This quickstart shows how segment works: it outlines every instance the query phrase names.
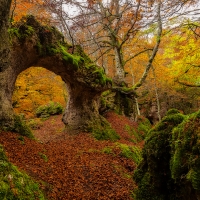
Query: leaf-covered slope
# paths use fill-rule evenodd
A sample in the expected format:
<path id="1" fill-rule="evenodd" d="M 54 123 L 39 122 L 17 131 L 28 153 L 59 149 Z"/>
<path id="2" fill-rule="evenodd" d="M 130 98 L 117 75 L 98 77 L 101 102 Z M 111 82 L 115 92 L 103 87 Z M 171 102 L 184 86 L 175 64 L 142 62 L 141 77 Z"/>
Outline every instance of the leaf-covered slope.
<path id="1" fill-rule="evenodd" d="M 0 145 L 0 199 L 5 200 L 33 200 L 37 199 L 39 200 L 43 200 L 45 199 L 44 195 L 40 189 L 39 188 L 39 184 L 35 182 L 24 172 L 20 172 L 17 167 L 10 163 L 7 158 L 3 149 L 2 145 Z"/>
<path id="2" fill-rule="evenodd" d="M 120 134 L 121 138 L 117 143 L 110 141 L 99 141 L 93 138 L 90 134 L 82 133 L 75 135 L 62 134 L 54 129 L 56 127 L 60 130 L 60 125 L 57 121 L 58 117 L 52 117 L 48 120 L 44 122 L 42 129 L 38 129 L 43 136 L 39 138 L 45 143 L 39 143 L 24 137 L 20 137 L 16 134 L 10 133 L 2 133 L 0 136 L 0 142 L 5 148 L 8 158 L 16 165 L 38 180 L 42 180 L 45 184 L 42 186 L 47 194 L 48 199 L 52 200 L 61 199 L 65 200 L 78 199 L 121 199 L 132 200 L 131 193 L 134 187 L 132 176 L 135 165 L 133 160 L 127 158 L 124 152 L 125 148 L 120 149 L 120 147 L 127 147 L 135 144 L 129 140 L 131 137 L 125 128 L 125 124 L 130 126 L 133 125 L 127 118 L 118 116 L 113 114 L 109 115 L 108 119 L 114 126 L 116 131 Z M 112 152 L 108 153 L 109 147 L 113 147 Z M 47 135 L 49 134 L 53 135 L 46 140 Z M 50 128 L 52 131 L 48 132 Z"/>

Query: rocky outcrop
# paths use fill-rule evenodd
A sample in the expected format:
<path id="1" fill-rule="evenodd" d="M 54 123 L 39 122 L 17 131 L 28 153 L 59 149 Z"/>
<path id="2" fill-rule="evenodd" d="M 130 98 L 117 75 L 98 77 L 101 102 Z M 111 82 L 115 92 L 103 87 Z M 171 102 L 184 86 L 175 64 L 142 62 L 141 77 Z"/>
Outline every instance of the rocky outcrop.
<path id="1" fill-rule="evenodd" d="M 134 179 L 139 187 L 135 192 L 136 196 L 135 197 L 136 200 L 153 200 L 157 199 L 164 200 L 174 199 L 179 200 L 195 200 L 200 199 L 200 160 L 199 156 L 200 152 L 200 111 L 189 115 L 183 115 L 177 109 L 172 109 L 167 112 L 165 117 L 148 132 L 145 139 L 145 143 L 142 154 L 143 158 L 137 169 L 135 170 Z"/>
<path id="2" fill-rule="evenodd" d="M 75 46 L 73 54 L 71 54 L 71 46 L 65 42 L 62 34 L 53 27 L 41 25 L 33 16 L 28 16 L 12 26 L 9 30 L 10 44 L 11 44 L 10 51 L 9 67 L 1 70 L 0 75 L 0 97 L 0 122 L 1 126 L 12 126 L 13 119 L 12 96 L 16 79 L 21 72 L 32 66 L 41 66 L 51 71 L 60 76 L 67 85 L 69 94 L 69 99 L 63 117 L 63 121 L 66 125 L 66 128 L 72 130 L 87 130 L 88 126 L 92 126 L 92 124 L 101 123 L 101 117 L 98 110 L 99 99 L 102 92 L 108 89 L 111 84 L 111 80 L 107 78 L 102 68 L 97 66 L 85 55 L 80 46 Z"/>

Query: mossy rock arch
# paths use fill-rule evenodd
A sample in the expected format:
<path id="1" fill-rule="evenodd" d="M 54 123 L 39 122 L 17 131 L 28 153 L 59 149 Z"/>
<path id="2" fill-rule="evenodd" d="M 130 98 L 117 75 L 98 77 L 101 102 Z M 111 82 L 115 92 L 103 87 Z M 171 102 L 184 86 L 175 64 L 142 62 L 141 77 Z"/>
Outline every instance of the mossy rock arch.
<path id="1" fill-rule="evenodd" d="M 10 39 L 9 55 L 7 61 L 10 62 L 0 69 L 0 127 L 12 127 L 13 123 L 13 117 L 14 115 L 12 105 L 12 96 L 16 79 L 21 72 L 32 66 L 41 66 L 51 71 L 60 76 L 67 85 L 69 94 L 69 99 L 63 117 L 63 121 L 68 129 L 75 131 L 86 130 L 95 124 L 100 124 L 105 121 L 99 113 L 98 109 L 100 96 L 102 92 L 108 89 L 111 84 L 111 80 L 107 78 L 102 68 L 96 66 L 82 50 L 80 46 L 75 46 L 74 49 L 73 54 L 70 53 L 72 48 L 70 45 L 65 42 L 62 34 L 56 29 L 52 27 L 42 25 L 32 16 L 27 16 L 17 23 L 8 29 L 8 32 Z"/>

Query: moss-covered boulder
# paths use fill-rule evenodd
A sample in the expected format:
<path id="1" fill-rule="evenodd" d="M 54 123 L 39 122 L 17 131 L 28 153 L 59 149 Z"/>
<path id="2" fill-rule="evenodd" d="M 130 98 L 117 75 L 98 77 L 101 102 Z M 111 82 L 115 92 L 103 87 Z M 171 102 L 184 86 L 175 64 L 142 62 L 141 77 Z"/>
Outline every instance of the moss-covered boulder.
<path id="1" fill-rule="evenodd" d="M 143 152 L 143 160 L 135 171 L 134 178 L 138 186 L 138 188 L 135 193 L 137 200 L 171 200 L 169 199 L 178 200 L 191 200 L 199 199 L 200 183 L 200 157 L 200 111 L 191 115 L 186 116 L 180 113 L 176 110 L 170 110 L 160 123 L 158 123 L 155 127 L 151 129 L 147 135 Z"/>
<path id="2" fill-rule="evenodd" d="M 172 133 L 171 150 L 171 155 L 170 166 L 171 176 L 175 183 L 174 195 L 177 199 L 190 200 L 196 199 L 200 199 L 200 111 L 196 112 L 196 113 L 186 116 L 186 118 L 181 124 L 174 128 Z"/>

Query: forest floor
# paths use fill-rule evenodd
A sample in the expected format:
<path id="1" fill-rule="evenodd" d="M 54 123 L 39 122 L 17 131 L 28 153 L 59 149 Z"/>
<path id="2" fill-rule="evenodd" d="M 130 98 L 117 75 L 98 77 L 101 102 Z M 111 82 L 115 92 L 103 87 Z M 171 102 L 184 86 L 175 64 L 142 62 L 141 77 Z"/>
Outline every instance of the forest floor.
<path id="1" fill-rule="evenodd" d="M 133 160 L 123 157 L 120 150 L 117 146 L 117 144 L 121 143 L 129 145 L 134 145 L 130 140 L 130 135 L 125 126 L 137 126 L 136 123 L 123 116 L 119 116 L 114 113 L 107 113 L 105 117 L 120 136 L 122 138 L 116 142 L 108 141 L 99 141 L 95 139 L 88 133 L 81 133 L 77 135 L 70 135 L 63 132 L 64 128 L 61 119 L 62 116 L 51 116 L 48 120 L 44 121 L 41 128 L 34 131 L 35 136 L 37 140 L 31 140 L 27 138 L 23 138 L 15 133 L 7 132 L 0 134 L 0 143 L 5 147 L 7 158 L 21 170 L 23 170 L 32 177 L 39 182 L 41 187 L 45 192 L 48 200 L 96 200 L 94 199 L 103 200 L 127 200 L 132 199 L 131 194 L 135 187 L 135 186 L 132 176 L 136 165 Z"/>

